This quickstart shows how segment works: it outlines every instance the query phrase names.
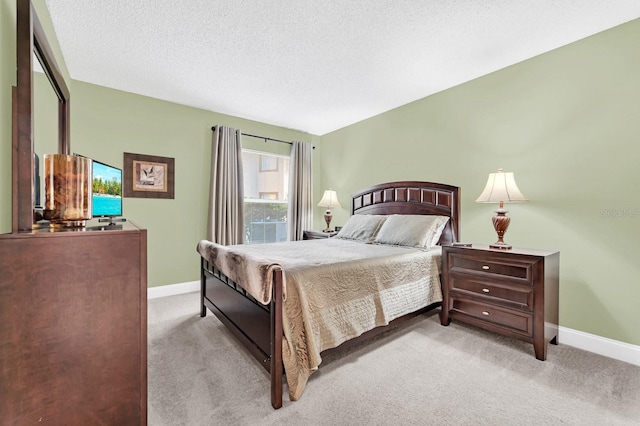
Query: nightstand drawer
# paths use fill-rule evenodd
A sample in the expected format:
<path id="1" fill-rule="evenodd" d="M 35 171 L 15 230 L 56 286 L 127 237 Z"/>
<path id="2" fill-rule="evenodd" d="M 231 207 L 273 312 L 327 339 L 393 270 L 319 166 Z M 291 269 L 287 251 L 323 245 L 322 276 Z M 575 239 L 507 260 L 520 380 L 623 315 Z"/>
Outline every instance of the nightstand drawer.
<path id="1" fill-rule="evenodd" d="M 525 285 L 504 285 L 480 279 L 475 279 L 467 277 L 459 277 L 453 274 L 449 277 L 452 295 L 460 295 L 470 297 L 476 297 L 490 303 L 494 303 L 502 305 L 531 311 L 533 307 L 533 287 Z"/>
<path id="2" fill-rule="evenodd" d="M 449 259 L 449 264 L 450 272 L 467 272 L 476 274 L 480 274 L 488 276 L 514 278 L 520 280 L 524 280 L 530 283 L 532 282 L 531 264 L 522 262 L 503 260 L 494 260 L 477 256 L 477 254 L 473 257 L 455 253 L 451 253 Z"/>
<path id="3" fill-rule="evenodd" d="M 490 323 L 529 336 L 533 336 L 533 319 L 532 315 L 516 311 L 512 311 L 485 304 L 464 299 L 452 299 L 452 316 L 459 314 L 474 318 L 485 323 Z"/>

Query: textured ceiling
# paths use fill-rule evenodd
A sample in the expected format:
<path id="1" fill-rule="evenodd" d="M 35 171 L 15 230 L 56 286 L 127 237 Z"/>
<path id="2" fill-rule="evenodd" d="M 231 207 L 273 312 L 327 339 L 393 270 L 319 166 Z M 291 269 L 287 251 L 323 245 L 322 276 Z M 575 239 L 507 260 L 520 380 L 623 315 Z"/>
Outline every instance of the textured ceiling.
<path id="1" fill-rule="evenodd" d="M 191 106 L 321 135 L 634 19 L 640 17 L 640 0 L 281 0 L 277 1 L 255 0 L 45 0 L 70 76 L 74 79 Z"/>

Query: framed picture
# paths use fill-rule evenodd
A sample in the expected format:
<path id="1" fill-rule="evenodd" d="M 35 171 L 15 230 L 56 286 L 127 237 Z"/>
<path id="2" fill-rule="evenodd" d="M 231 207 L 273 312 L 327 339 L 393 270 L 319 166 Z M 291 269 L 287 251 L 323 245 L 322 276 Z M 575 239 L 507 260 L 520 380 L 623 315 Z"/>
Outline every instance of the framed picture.
<path id="1" fill-rule="evenodd" d="M 174 158 L 128 153 L 125 152 L 123 164 L 123 197 L 153 198 L 161 198 L 174 199 Z"/>

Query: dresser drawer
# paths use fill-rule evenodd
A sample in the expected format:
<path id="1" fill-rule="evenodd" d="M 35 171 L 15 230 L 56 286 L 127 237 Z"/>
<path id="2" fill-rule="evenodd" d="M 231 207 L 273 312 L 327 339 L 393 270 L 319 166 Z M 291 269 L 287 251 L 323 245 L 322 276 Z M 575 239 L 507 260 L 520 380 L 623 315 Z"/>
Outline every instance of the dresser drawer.
<path id="1" fill-rule="evenodd" d="M 533 319 L 532 315 L 517 311 L 513 311 L 478 302 L 462 299 L 452 298 L 450 315 L 454 317 L 459 314 L 474 318 L 478 321 L 491 324 L 505 328 L 527 336 L 533 336 Z"/>
<path id="2" fill-rule="evenodd" d="M 469 256 L 457 253 L 452 253 L 448 256 L 450 272 L 457 272 L 479 274 L 489 277 L 507 278 L 514 279 L 518 281 L 525 281 L 532 284 L 532 263 L 503 260 L 496 260 L 489 258 L 483 258 L 480 256 Z"/>
<path id="3" fill-rule="evenodd" d="M 533 307 L 533 288 L 527 285 L 509 284 L 501 284 L 479 278 L 477 279 L 466 276 L 458 276 L 453 274 L 449 276 L 449 284 L 452 295 L 458 295 L 478 298 L 487 302 L 525 310 L 531 311 Z"/>

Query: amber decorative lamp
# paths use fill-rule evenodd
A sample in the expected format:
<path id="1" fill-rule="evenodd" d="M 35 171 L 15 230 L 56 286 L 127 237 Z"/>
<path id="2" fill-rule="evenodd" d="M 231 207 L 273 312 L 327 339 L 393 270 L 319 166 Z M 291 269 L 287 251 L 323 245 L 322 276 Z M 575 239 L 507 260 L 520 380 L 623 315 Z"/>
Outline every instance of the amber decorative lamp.
<path id="1" fill-rule="evenodd" d="M 492 220 L 498 239 L 496 243 L 490 245 L 491 248 L 502 249 L 510 249 L 513 247 L 504 242 L 504 236 L 510 223 L 510 217 L 506 216 L 507 211 L 504 208 L 504 203 L 529 201 L 521 192 L 516 183 L 513 172 L 505 172 L 499 168 L 497 173 L 490 173 L 487 183 L 483 191 L 475 201 L 479 203 L 499 203 L 499 207 L 496 213 Z"/>
<path id="2" fill-rule="evenodd" d="M 92 162 L 90 158 L 72 155 L 58 154 L 44 154 L 45 193 L 46 199 L 44 213 L 45 219 L 49 220 L 52 227 L 84 227 L 87 220 L 92 219 Z"/>
<path id="3" fill-rule="evenodd" d="M 332 232 L 330 225 L 332 218 L 331 208 L 339 208 L 341 207 L 337 197 L 336 191 L 329 189 L 330 190 L 325 190 L 322 198 L 317 206 L 326 208 L 325 212 L 324 217 L 327 227 L 322 232 Z"/>

